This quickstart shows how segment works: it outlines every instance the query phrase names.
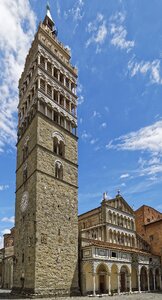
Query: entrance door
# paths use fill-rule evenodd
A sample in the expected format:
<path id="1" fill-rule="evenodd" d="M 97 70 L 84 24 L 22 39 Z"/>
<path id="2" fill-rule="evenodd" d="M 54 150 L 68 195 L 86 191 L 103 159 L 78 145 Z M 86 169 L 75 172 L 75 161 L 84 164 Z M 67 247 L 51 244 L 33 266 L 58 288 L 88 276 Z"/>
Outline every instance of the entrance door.
<path id="1" fill-rule="evenodd" d="M 100 294 L 104 294 L 106 292 L 105 285 L 105 275 L 100 275 L 99 278 L 99 286 Z"/>
<path id="2" fill-rule="evenodd" d="M 125 279 L 125 273 L 123 272 L 121 272 L 121 292 L 124 292 L 126 288 Z"/>

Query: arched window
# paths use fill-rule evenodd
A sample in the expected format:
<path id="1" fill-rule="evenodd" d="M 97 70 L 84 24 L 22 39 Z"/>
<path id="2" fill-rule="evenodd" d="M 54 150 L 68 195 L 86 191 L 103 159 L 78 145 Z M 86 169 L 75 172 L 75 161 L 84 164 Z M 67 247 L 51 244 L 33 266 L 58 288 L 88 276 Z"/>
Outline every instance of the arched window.
<path id="1" fill-rule="evenodd" d="M 58 180 L 59 179 L 63 180 L 63 167 L 61 162 L 60 161 L 56 161 L 55 164 L 55 176 Z"/>
<path id="2" fill-rule="evenodd" d="M 52 136 L 53 136 L 53 151 L 54 153 L 63 157 L 65 157 L 65 141 L 63 136 L 58 132 L 54 132 Z"/>

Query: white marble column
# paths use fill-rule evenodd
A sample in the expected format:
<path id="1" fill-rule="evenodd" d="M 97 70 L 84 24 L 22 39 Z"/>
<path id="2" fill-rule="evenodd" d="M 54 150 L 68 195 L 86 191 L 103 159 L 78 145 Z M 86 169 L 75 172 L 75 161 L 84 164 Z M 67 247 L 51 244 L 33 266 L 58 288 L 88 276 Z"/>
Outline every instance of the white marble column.
<path id="1" fill-rule="evenodd" d="M 162 289 L 162 282 L 161 277 L 161 273 L 160 271 L 159 277 L 160 289 L 161 291 Z"/>
<path id="2" fill-rule="evenodd" d="M 155 271 L 153 269 L 153 287 L 155 291 L 156 289 L 156 284 L 155 275 Z"/>
<path id="3" fill-rule="evenodd" d="M 117 286 L 118 294 L 120 294 L 120 273 L 117 273 Z"/>
<path id="4" fill-rule="evenodd" d="M 141 288 L 140 279 L 140 273 L 138 273 L 138 291 L 141 292 Z"/>
<path id="5" fill-rule="evenodd" d="M 111 276 L 112 275 L 108 274 L 108 290 L 109 290 L 108 294 L 111 295 Z"/>
<path id="6" fill-rule="evenodd" d="M 149 272 L 149 268 L 147 271 L 147 280 L 148 290 L 150 293 L 150 285 Z"/>
<path id="7" fill-rule="evenodd" d="M 97 295 L 96 294 L 96 290 L 95 277 L 95 273 L 93 273 L 93 296 Z"/>
<path id="8" fill-rule="evenodd" d="M 132 293 L 132 274 L 130 272 L 129 279 L 129 292 Z"/>

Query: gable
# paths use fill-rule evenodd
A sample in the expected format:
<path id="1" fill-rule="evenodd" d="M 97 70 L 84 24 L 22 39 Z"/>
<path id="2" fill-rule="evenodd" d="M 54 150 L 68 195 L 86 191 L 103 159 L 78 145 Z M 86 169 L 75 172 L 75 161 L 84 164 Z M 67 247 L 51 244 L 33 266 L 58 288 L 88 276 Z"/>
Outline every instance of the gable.
<path id="1" fill-rule="evenodd" d="M 119 195 L 119 197 L 117 194 L 116 198 L 112 199 L 113 200 L 108 200 L 108 204 L 111 206 L 120 210 L 126 212 L 130 214 L 134 214 L 134 212 L 130 205 L 125 201 L 123 197 Z"/>

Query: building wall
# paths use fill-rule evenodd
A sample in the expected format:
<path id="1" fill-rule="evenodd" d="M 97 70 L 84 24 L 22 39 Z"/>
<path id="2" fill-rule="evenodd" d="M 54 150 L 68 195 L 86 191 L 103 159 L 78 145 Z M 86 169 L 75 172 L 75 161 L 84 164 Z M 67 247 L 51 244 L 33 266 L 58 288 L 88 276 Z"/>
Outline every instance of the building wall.
<path id="1" fill-rule="evenodd" d="M 156 210 L 151 207 L 145 205 L 136 210 L 135 214 L 136 218 L 136 223 L 137 233 L 138 233 L 150 244 L 151 248 L 151 250 L 154 254 L 162 256 L 162 233 L 161 235 L 162 229 L 162 214 Z"/>

